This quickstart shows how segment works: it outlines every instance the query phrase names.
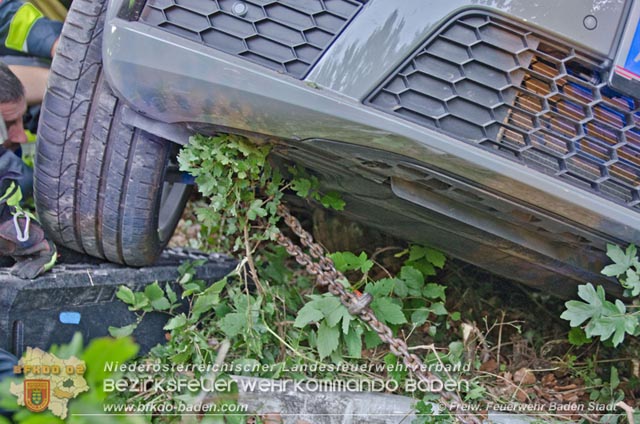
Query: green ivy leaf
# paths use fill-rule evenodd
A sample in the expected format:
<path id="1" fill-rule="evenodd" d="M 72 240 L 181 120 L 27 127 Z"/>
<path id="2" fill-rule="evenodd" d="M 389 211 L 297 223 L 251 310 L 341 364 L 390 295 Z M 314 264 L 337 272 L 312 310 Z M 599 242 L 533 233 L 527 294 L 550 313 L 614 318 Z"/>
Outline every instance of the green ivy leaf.
<path id="1" fill-rule="evenodd" d="M 146 286 L 144 290 L 145 295 L 146 295 L 150 302 L 154 302 L 153 301 L 161 298 L 164 297 L 164 291 L 160 287 L 157 281 L 152 284 Z"/>
<path id="2" fill-rule="evenodd" d="M 639 324 L 637 318 L 631 315 L 623 315 L 619 316 L 608 316 L 595 320 L 594 318 L 584 330 L 588 337 L 599 336 L 604 341 L 612 337 L 611 340 L 614 348 L 624 341 L 625 333 L 632 335 L 634 334 Z"/>
<path id="3" fill-rule="evenodd" d="M 320 325 L 317 334 L 317 346 L 320 359 L 327 357 L 338 347 L 339 342 L 340 330 L 336 327 L 330 327 L 323 321 Z"/>
<path id="4" fill-rule="evenodd" d="M 627 270 L 628 268 L 629 267 L 623 264 L 610 264 L 612 265 L 608 265 L 600 272 L 603 274 L 607 276 L 618 276 L 624 274 Z"/>
<path id="5" fill-rule="evenodd" d="M 411 316 L 411 323 L 412 323 L 417 326 L 420 326 L 427 322 L 430 312 L 431 311 L 426 308 L 421 308 L 414 311 Z"/>
<path id="6" fill-rule="evenodd" d="M 324 318 L 324 314 L 320 311 L 311 303 L 308 303 L 299 310 L 296 318 L 294 322 L 294 326 L 298 328 L 302 328 L 312 322 L 318 322 Z"/>
<path id="7" fill-rule="evenodd" d="M 578 327 L 587 320 L 593 317 L 598 317 L 602 314 L 603 304 L 605 300 L 604 290 L 599 286 L 598 293 L 591 283 L 579 286 L 578 296 L 586 302 L 572 300 L 565 303 L 566 310 L 561 315 L 561 319 L 570 320 L 570 327 Z"/>
<path id="8" fill-rule="evenodd" d="M 351 329 L 348 333 L 344 333 L 343 336 L 348 355 L 354 358 L 361 358 L 362 350 L 362 335 L 363 331 L 361 327 L 357 325 L 357 327 Z"/>
<path id="9" fill-rule="evenodd" d="M 344 210 L 345 205 L 346 205 L 345 201 L 341 198 L 340 194 L 332 191 L 327 193 L 321 197 L 320 201 L 322 205 L 326 208 L 334 209 L 335 210 L 340 211 Z"/>
<path id="10" fill-rule="evenodd" d="M 609 276 L 618 276 L 623 274 L 632 266 L 637 255 L 637 251 L 635 245 L 629 245 L 624 252 L 619 246 L 611 244 L 607 244 L 607 256 L 615 263 L 605 267 L 602 271 L 602 274 Z"/>
<path id="11" fill-rule="evenodd" d="M 578 347 L 592 342 L 592 339 L 588 338 L 585 333 L 583 329 L 578 327 L 575 327 L 570 330 L 568 334 L 568 339 L 571 344 Z"/>
<path id="12" fill-rule="evenodd" d="M 216 293 L 203 293 L 197 297 L 193 305 L 192 310 L 192 315 L 194 319 L 198 319 L 205 312 L 213 310 L 218 303 L 219 299 L 219 295 Z"/>
<path id="13" fill-rule="evenodd" d="M 354 318 L 342 304 L 339 304 L 337 308 L 328 316 L 326 318 L 327 324 L 332 327 L 336 325 L 342 320 L 342 332 L 346 335 L 349 331 L 349 327 L 350 323 Z"/>
<path id="14" fill-rule="evenodd" d="M 425 287 L 422 294 L 429 299 L 440 299 L 444 301 L 446 300 L 445 289 L 446 291 L 446 286 L 439 285 L 434 283 L 428 283 Z"/>
<path id="15" fill-rule="evenodd" d="M 247 216 L 250 220 L 254 220 L 258 217 L 265 217 L 267 214 L 267 212 L 262 206 L 263 203 L 261 199 L 256 199 L 251 203 L 247 212 Z"/>
<path id="16" fill-rule="evenodd" d="M 411 245 L 409 251 L 409 256 L 408 261 L 416 261 L 426 257 L 427 255 L 427 248 L 422 246 L 416 245 Z"/>
<path id="17" fill-rule="evenodd" d="M 234 337 L 241 333 L 245 329 L 246 325 L 246 316 L 242 314 L 238 313 L 229 313 L 222 318 L 219 322 L 219 326 L 222 331 L 229 337 Z"/>
<path id="18" fill-rule="evenodd" d="M 311 180 L 304 178 L 296 178 L 291 181 L 291 188 L 299 197 L 303 198 L 307 198 L 312 187 Z"/>
<path id="19" fill-rule="evenodd" d="M 151 301 L 151 305 L 155 310 L 159 311 L 168 310 L 171 306 L 170 302 L 169 301 L 166 297 L 162 297 L 158 299 L 156 299 Z"/>
<path id="20" fill-rule="evenodd" d="M 446 257 L 440 252 L 434 249 L 422 246 L 413 245 L 408 249 L 409 257 L 405 265 L 411 266 L 417 269 L 425 276 L 436 275 L 435 267 L 442 268 L 446 261 Z M 399 255 L 406 254 L 406 251 L 398 254 Z"/>
<path id="21" fill-rule="evenodd" d="M 408 290 L 408 294 L 412 296 L 421 296 L 424 285 L 425 280 L 424 276 L 422 272 L 412 266 L 402 266 L 400 273 L 400 277 L 406 284 Z"/>
<path id="22" fill-rule="evenodd" d="M 378 334 L 374 331 L 373 330 L 369 330 L 364 333 L 364 339 L 367 349 L 372 349 L 378 346 L 383 343 L 381 339 Z"/>
<path id="23" fill-rule="evenodd" d="M 227 284 L 227 277 L 224 278 L 212 284 L 207 288 L 204 291 L 205 294 L 212 294 L 219 295 L 223 291 Z"/>
<path id="24" fill-rule="evenodd" d="M 121 300 L 125 303 L 129 305 L 134 305 L 135 303 L 135 297 L 134 293 L 129 287 L 125 286 L 120 286 L 117 291 L 116 293 L 116 297 Z"/>
<path id="25" fill-rule="evenodd" d="M 437 250 L 429 248 L 427 248 L 426 257 L 428 261 L 436 267 L 442 269 L 446 263 L 446 259 L 445 255 L 441 252 Z"/>
<path id="26" fill-rule="evenodd" d="M 133 323 L 122 327 L 116 327 L 110 326 L 109 325 L 108 330 L 111 336 L 117 338 L 126 337 L 132 334 L 137 327 L 137 323 Z"/>
<path id="27" fill-rule="evenodd" d="M 421 261 L 411 262 L 406 262 L 406 264 L 411 266 L 417 269 L 425 276 L 432 276 L 436 275 L 436 271 L 433 265 L 429 262 L 425 260 L 419 260 Z"/>
<path id="28" fill-rule="evenodd" d="M 407 322 L 405 315 L 403 314 L 401 306 L 393 302 L 388 298 L 377 298 L 371 303 L 371 307 L 378 319 L 388 324 L 402 324 Z"/>
<path id="29" fill-rule="evenodd" d="M 448 348 L 449 348 L 449 352 L 447 356 L 448 362 L 452 364 L 457 364 L 461 362 L 464 356 L 465 348 L 463 343 L 459 341 L 454 341 L 449 343 Z"/>
<path id="30" fill-rule="evenodd" d="M 586 302 L 570 301 L 565 303 L 566 309 L 560 317 L 569 321 L 572 327 L 579 326 L 588 320 L 584 329 L 587 337 L 599 336 L 603 342 L 610 338 L 614 347 L 622 343 L 626 334 L 634 335 L 640 325 L 638 318 L 631 314 L 626 314 L 626 306 L 619 300 L 613 303 L 606 300 L 604 289 L 601 285 L 595 289 L 591 283 L 579 286 L 578 295 Z"/>
<path id="31" fill-rule="evenodd" d="M 149 300 L 147 296 L 143 293 L 139 292 L 135 292 L 134 295 L 135 299 L 134 304 L 129 308 L 133 310 L 138 310 L 147 308 L 149 305 Z"/>
<path id="32" fill-rule="evenodd" d="M 163 328 L 166 330 L 173 330 L 184 326 L 187 322 L 187 318 L 185 314 L 183 313 L 182 313 L 170 319 L 167 323 Z"/>
<path id="33" fill-rule="evenodd" d="M 610 382 L 610 386 L 611 390 L 615 390 L 619 385 L 620 384 L 619 375 L 617 368 L 614 366 L 612 366 L 611 369 Z"/>
<path id="34" fill-rule="evenodd" d="M 436 315 L 447 315 L 448 313 L 443 302 L 437 302 L 432 304 L 429 308 L 430 311 Z"/>
<path id="35" fill-rule="evenodd" d="M 629 268 L 626 272 L 626 278 L 621 282 L 622 286 L 630 291 L 630 296 L 636 296 L 640 295 L 640 278 L 637 272 Z"/>
<path id="36" fill-rule="evenodd" d="M 406 377 L 408 372 L 406 368 L 402 366 L 403 367 L 398 367 L 399 362 L 399 358 L 391 353 L 384 356 L 383 361 L 387 367 L 389 376 L 398 382 L 403 381 Z"/>
<path id="37" fill-rule="evenodd" d="M 626 255 L 624 251 L 618 246 L 613 244 L 608 244 L 607 247 L 607 256 L 615 263 L 622 263 L 626 262 Z"/>
<path id="38" fill-rule="evenodd" d="M 354 270 L 358 270 L 365 274 L 373 267 L 373 262 L 369 260 L 365 252 L 361 252 L 359 256 L 357 256 L 351 252 L 336 252 L 329 255 L 338 270 L 344 272 Z"/>
<path id="39" fill-rule="evenodd" d="M 368 283 L 365 288 L 365 292 L 370 294 L 374 297 L 380 297 L 389 296 L 393 290 L 398 280 L 391 278 L 386 278 L 378 280 L 372 283 Z"/>
<path id="40" fill-rule="evenodd" d="M 183 299 L 189 296 L 194 294 L 198 294 L 202 292 L 202 286 L 197 281 L 193 281 L 183 285 L 183 290 L 182 297 Z"/>
<path id="41" fill-rule="evenodd" d="M 168 282 L 165 286 L 165 291 L 169 300 L 172 304 L 175 304 L 177 301 L 177 295 Z"/>

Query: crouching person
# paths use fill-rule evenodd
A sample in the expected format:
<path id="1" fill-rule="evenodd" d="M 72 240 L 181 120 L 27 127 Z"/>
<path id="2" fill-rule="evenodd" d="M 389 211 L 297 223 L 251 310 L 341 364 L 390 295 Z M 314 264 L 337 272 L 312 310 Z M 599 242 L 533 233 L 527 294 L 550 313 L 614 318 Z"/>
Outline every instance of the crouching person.
<path id="1" fill-rule="evenodd" d="M 22 195 L 21 185 L 26 190 L 31 190 L 30 170 L 14 152 L 23 143 L 27 141 L 23 126 L 22 119 L 26 109 L 26 102 L 23 85 L 5 64 L 0 63 L 0 112 L 2 119 L 0 123 L 0 256 L 12 257 L 16 264 L 11 269 L 11 273 L 23 279 L 32 279 L 52 268 L 57 258 L 55 245 L 45 237 L 43 230 L 31 214 L 21 209 L 20 202 Z"/>

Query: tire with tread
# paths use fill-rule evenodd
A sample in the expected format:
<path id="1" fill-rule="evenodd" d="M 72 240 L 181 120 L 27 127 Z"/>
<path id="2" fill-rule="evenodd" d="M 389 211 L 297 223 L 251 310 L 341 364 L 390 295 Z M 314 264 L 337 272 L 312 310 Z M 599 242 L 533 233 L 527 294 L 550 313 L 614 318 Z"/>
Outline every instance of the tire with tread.
<path id="1" fill-rule="evenodd" d="M 166 170 L 174 144 L 122 123 L 123 105 L 111 90 L 102 73 L 102 35 L 107 0 L 75 0 L 70 8 L 51 69 L 48 90 L 43 102 L 38 133 L 38 142 L 36 158 L 35 193 L 36 204 L 43 227 L 56 243 L 77 251 L 114 262 L 135 266 L 149 265 L 157 258 L 176 226 L 188 195 L 187 186 L 181 186 L 181 195 L 171 197 L 175 204 L 163 206 L 171 208 L 168 214 L 163 212 L 164 227 L 159 229 L 161 199 Z"/>

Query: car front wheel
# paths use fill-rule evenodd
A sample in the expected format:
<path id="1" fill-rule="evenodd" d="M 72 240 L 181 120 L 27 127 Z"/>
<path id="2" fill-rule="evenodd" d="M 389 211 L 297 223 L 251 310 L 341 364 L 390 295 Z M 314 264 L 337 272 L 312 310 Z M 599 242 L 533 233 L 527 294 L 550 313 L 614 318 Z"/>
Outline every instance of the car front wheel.
<path id="1" fill-rule="evenodd" d="M 43 226 L 56 243 L 83 253 L 115 262 L 135 266 L 150 265 L 159 255 L 174 231 L 189 194 L 189 186 L 171 182 L 167 171 L 171 166 L 176 145 L 123 123 L 124 106 L 111 90 L 102 72 L 102 33 L 107 0 L 76 0 L 71 6 L 51 68 L 48 91 L 43 102 L 38 134 L 35 181 L 36 206 Z"/>

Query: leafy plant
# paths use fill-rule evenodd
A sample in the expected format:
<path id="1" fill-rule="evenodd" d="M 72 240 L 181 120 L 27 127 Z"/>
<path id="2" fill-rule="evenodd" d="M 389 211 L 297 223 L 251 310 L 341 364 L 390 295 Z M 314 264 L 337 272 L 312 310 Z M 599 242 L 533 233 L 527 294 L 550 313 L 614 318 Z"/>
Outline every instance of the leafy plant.
<path id="1" fill-rule="evenodd" d="M 330 191 L 325 193 L 319 192 L 319 181 L 317 177 L 308 174 L 304 169 L 295 167 L 289 167 L 288 169 L 291 179 L 290 187 L 299 197 L 312 199 L 320 203 L 326 208 L 337 210 L 344 210 L 345 203 L 338 192 Z"/>
<path id="2" fill-rule="evenodd" d="M 330 294 L 310 295 L 311 301 L 301 308 L 294 322 L 294 326 L 298 328 L 305 328 L 311 323 L 317 323 L 314 340 L 321 360 L 335 352 L 339 352 L 340 341 L 346 349 L 348 355 L 353 358 L 361 358 L 362 344 L 362 336 L 365 330 L 364 325 L 355 319 L 341 303 L 338 298 Z"/>
<path id="3" fill-rule="evenodd" d="M 178 159 L 180 169 L 194 175 L 199 191 L 210 201 L 206 207 L 199 207 L 196 211 L 199 219 L 208 233 L 209 238 L 215 236 L 214 245 L 221 247 L 228 247 L 235 251 L 251 242 L 250 238 L 259 241 L 273 238 L 277 232 L 275 225 L 277 221 L 276 208 L 282 196 L 282 179 L 278 170 L 271 168 L 267 160 L 270 146 L 256 146 L 243 137 L 230 135 L 220 135 L 215 137 L 194 136 L 187 147 L 181 150 Z M 262 230 L 249 234 L 249 230 L 255 225 L 260 225 Z M 260 196 L 259 189 L 263 191 L 264 196 Z"/>
<path id="4" fill-rule="evenodd" d="M 625 289 L 625 295 L 628 297 L 640 296 L 640 263 L 638 260 L 636 245 L 629 245 L 625 252 L 618 246 L 609 244 L 607 247 L 607 255 L 614 263 L 605 267 L 602 271 L 603 275 L 617 277 L 619 282 Z"/>
<path id="5" fill-rule="evenodd" d="M 415 409 L 416 417 L 412 420 L 411 424 L 452 424 L 456 422 L 455 418 L 448 410 L 438 411 L 432 400 L 429 396 L 416 402 Z"/>
<path id="6" fill-rule="evenodd" d="M 583 301 L 572 300 L 565 303 L 566 309 L 562 314 L 561 318 L 570 321 L 570 327 L 583 327 L 586 338 L 599 337 L 603 342 L 610 339 L 614 347 L 620 345 L 624 340 L 626 335 L 636 336 L 640 334 L 640 312 L 633 306 L 629 308 L 621 300 L 617 299 L 613 302 L 607 300 L 604 288 L 600 286 L 595 287 L 589 283 L 578 287 L 578 295 Z M 608 276 L 615 276 L 625 290 L 625 295 L 636 297 L 640 294 L 640 277 L 638 273 L 640 269 L 636 247 L 631 245 L 624 251 L 617 246 L 608 245 L 607 254 L 614 263 L 605 267 L 602 273 Z M 575 343 L 579 343 L 578 334 L 574 332 L 572 337 Z"/>
<path id="7" fill-rule="evenodd" d="M 359 364 L 365 351 L 379 345 L 382 341 L 369 326 L 351 315 L 335 296 L 316 291 L 311 280 L 282 247 L 275 246 L 271 241 L 278 232 L 276 211 L 286 189 L 333 209 L 343 209 L 344 203 L 335 192 L 320 192 L 318 178 L 299 168 L 287 168 L 288 183 L 268 162 L 269 147 L 253 145 L 241 137 L 227 135 L 209 138 L 196 136 L 178 158 L 182 169 L 194 175 L 205 200 L 197 210 L 198 218 L 203 227 L 203 239 L 217 249 L 226 246 L 241 255 L 240 264 L 233 274 L 209 286 L 195 277 L 198 263 L 184 264 L 180 269 L 182 276 L 175 284 L 154 284 L 137 293 L 123 286 L 116 295 L 138 314 L 136 322 L 122 328 L 111 328 L 112 335 L 125 336 L 132 333 L 147 313 L 154 312 L 169 315 L 166 327 L 168 343 L 152 349 L 148 359 L 162 363 L 208 363 L 221 360 L 230 363 L 239 374 L 271 378 L 336 378 L 335 373 L 327 371 L 297 371 L 297 367 L 326 361 Z M 371 307 L 379 319 L 389 325 L 396 334 L 412 334 L 417 327 L 428 326 L 428 335 L 437 336 L 454 320 L 460 319 L 460 313 L 449 313 L 445 306 L 446 288 L 429 280 L 445 263 L 445 257 L 437 250 L 421 246 L 411 246 L 397 255 L 397 262 L 403 262 L 395 276 L 380 266 L 367 253 L 337 252 L 331 255 L 336 267 L 350 278 L 340 282 L 350 290 L 370 293 L 374 298 Z M 366 358 L 387 364 L 398 360 L 381 348 L 385 355 L 378 359 Z M 406 370 L 388 373 L 390 377 L 399 380 L 406 377 Z M 220 346 L 228 343 L 229 349 L 224 358 L 218 358 Z M 384 271 L 386 278 L 376 277 L 378 271 Z"/>
<path id="8" fill-rule="evenodd" d="M 247 257 L 256 249 L 258 243 L 267 240 L 273 240 L 278 231 L 276 225 L 279 220 L 276 211 L 285 190 L 290 189 L 301 197 L 315 200 L 326 207 L 342 210 L 345 204 L 337 192 L 320 192 L 317 178 L 296 167 L 291 167 L 287 170 L 291 176 L 290 182 L 285 184 L 279 169 L 271 167 L 268 158 L 271 149 L 271 145 L 256 145 L 242 136 L 222 134 L 214 137 L 195 136 L 190 139 L 190 143 L 180 153 L 178 159 L 180 169 L 194 176 L 200 192 L 208 201 L 208 205 L 196 208 L 198 219 L 205 229 L 205 237 L 214 247 L 230 249 L 235 252 L 243 248 Z"/>

